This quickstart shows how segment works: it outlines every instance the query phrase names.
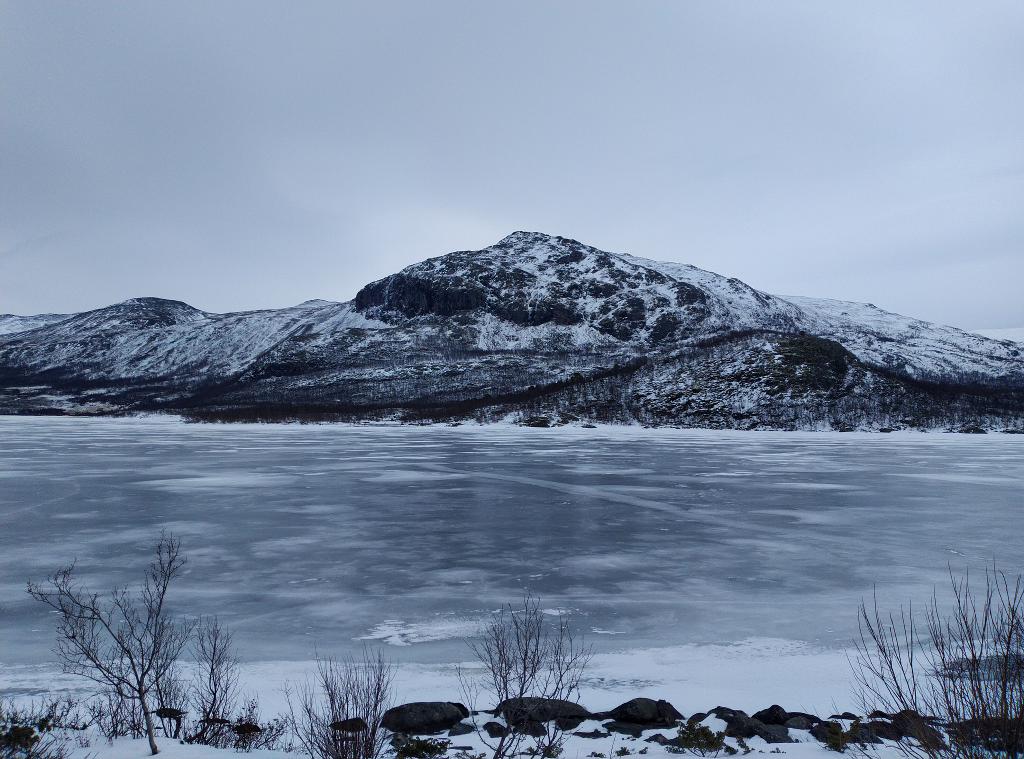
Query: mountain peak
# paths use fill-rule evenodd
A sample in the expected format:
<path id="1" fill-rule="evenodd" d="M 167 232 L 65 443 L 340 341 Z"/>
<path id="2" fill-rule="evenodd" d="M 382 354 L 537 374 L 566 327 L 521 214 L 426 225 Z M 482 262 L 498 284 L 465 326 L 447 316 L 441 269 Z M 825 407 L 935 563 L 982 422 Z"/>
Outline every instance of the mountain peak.
<path id="1" fill-rule="evenodd" d="M 363 287 L 350 304 L 309 301 L 287 309 L 218 315 L 203 312 L 179 301 L 142 297 L 63 319 L 0 317 L 0 360 L 0 409 L 92 408 L 99 400 L 119 408 L 230 409 L 283 408 L 297 404 L 330 414 L 421 413 L 478 413 L 495 420 L 516 412 L 687 426 L 846 428 L 857 426 L 934 428 L 964 424 L 1021 427 L 1021 348 L 855 304 L 768 295 L 730 278 L 682 264 L 606 252 L 568 238 L 520 229 L 487 248 L 430 258 Z"/>

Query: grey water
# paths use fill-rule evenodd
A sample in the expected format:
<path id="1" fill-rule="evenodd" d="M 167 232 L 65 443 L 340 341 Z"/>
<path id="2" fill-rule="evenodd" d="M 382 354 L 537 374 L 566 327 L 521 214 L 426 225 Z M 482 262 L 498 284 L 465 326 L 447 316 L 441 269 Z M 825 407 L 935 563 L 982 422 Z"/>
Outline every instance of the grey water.
<path id="1" fill-rule="evenodd" d="M 856 632 L 856 607 L 874 594 L 886 610 L 911 601 L 921 606 L 967 568 L 979 579 L 989 566 L 1017 575 L 1024 564 L 1024 437 L 1010 435 L 720 432 L 629 428 L 397 427 L 330 425 L 192 425 L 169 419 L 3 418 L 0 451 L 0 660 L 6 665 L 51 661 L 54 616 L 25 593 L 25 585 L 72 561 L 86 586 L 99 592 L 140 579 L 162 529 L 180 538 L 188 563 L 171 592 L 175 612 L 216 615 L 234 631 L 239 652 L 248 660 L 296 660 L 355 651 L 364 645 L 393 646 L 404 661 L 442 662 L 467 658 L 465 643 L 501 604 L 519 604 L 528 589 L 545 609 L 560 610 L 599 649 L 779 638 L 846 647 Z"/>

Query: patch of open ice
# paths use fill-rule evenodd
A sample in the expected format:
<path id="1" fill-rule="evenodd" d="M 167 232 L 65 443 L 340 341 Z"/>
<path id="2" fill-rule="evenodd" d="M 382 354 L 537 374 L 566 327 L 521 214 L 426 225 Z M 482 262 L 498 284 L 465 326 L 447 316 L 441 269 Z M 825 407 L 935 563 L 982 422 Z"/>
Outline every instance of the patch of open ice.
<path id="1" fill-rule="evenodd" d="M 377 625 L 368 634 L 355 638 L 366 641 L 379 640 L 389 645 L 405 647 L 418 643 L 467 638 L 480 635 L 486 623 L 483 619 L 476 620 L 460 618 L 445 617 L 440 619 L 416 623 L 406 623 L 399 620 L 387 620 Z"/>

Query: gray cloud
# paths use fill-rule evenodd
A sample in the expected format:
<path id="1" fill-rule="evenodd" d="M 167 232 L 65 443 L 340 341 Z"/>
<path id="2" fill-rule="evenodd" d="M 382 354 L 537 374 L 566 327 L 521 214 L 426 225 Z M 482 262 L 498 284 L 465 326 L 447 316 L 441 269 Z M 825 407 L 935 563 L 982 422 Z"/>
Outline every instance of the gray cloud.
<path id="1" fill-rule="evenodd" d="M 141 295 L 172 297 L 212 311 L 285 306 L 312 297 L 346 300 L 365 282 L 432 255 L 488 245 L 514 229 L 545 230 L 618 252 L 693 263 L 773 292 L 869 301 L 894 311 L 966 328 L 1024 325 L 1020 287 L 1024 270 L 1024 99 L 1024 8 L 1017 2 L 965 3 L 530 3 L 27 3 L 6 0 L 1 17 L 0 213 L 3 219 L 1 310 L 19 313 L 82 310 Z"/>

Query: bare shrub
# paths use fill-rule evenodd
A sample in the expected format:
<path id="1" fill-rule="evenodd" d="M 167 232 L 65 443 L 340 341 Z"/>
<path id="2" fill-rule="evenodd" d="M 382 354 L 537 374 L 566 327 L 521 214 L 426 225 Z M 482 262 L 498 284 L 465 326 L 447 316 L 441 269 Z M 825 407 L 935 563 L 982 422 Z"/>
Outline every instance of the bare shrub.
<path id="1" fill-rule="evenodd" d="M 138 703 L 121 697 L 113 689 L 105 688 L 100 694 L 87 702 L 86 707 L 89 713 L 90 723 L 110 742 L 120 737 L 140 738 L 146 735 L 146 725 Z"/>
<path id="2" fill-rule="evenodd" d="M 258 698 L 253 696 L 246 701 L 235 722 L 228 727 L 234 739 L 228 745 L 238 751 L 248 752 L 263 749 L 291 749 L 290 743 L 285 743 L 284 739 L 289 730 L 290 722 L 287 717 L 278 717 L 267 722 L 262 721 Z"/>
<path id="3" fill-rule="evenodd" d="M 58 612 L 56 653 L 65 672 L 84 676 L 104 686 L 111 704 L 110 715 L 127 710 L 130 716 L 138 706 L 152 754 L 158 753 L 151 710 L 153 695 L 158 683 L 170 681 L 175 663 L 191 632 L 191 622 L 171 620 L 164 605 L 168 587 L 186 561 L 180 554 L 180 541 L 167 534 L 162 534 L 157 546 L 157 557 L 150 566 L 137 596 L 124 587 L 113 589 L 108 601 L 84 589 L 74 576 L 74 563 L 48 577 L 46 584 L 29 583 L 28 593 Z M 120 728 L 111 724 L 112 733 Z"/>
<path id="4" fill-rule="evenodd" d="M 81 715 L 78 702 L 68 699 L 44 698 L 39 704 L 34 701 L 26 706 L 17 706 L 12 699 L 0 702 L 0 759 L 64 759 L 68 756 L 70 743 L 69 732 L 86 730 L 88 725 Z"/>
<path id="5" fill-rule="evenodd" d="M 337 659 L 317 659 L 317 671 L 314 682 L 307 681 L 296 687 L 294 703 L 291 692 L 287 692 L 292 728 L 299 743 L 310 756 L 322 759 L 379 759 L 388 748 L 387 732 L 380 724 L 384 714 L 392 706 L 392 688 L 394 669 L 379 650 L 375 653 L 364 651 L 361 663 L 349 658 Z M 365 724 L 365 729 L 350 730 L 336 728 L 357 724 L 359 719 Z"/>
<path id="6" fill-rule="evenodd" d="M 976 593 L 967 579 L 957 580 L 950 574 L 955 606 L 951 614 L 944 617 L 934 594 L 925 614 L 925 632 L 920 631 L 911 609 L 883 618 L 876 601 L 871 615 L 863 604 L 860 609 L 860 633 L 854 667 L 861 706 L 866 713 L 876 710 L 893 715 L 893 722 L 907 737 L 899 744 L 907 756 L 932 759 L 989 759 L 994 756 L 1016 759 L 1024 752 L 1024 576 L 1011 581 L 1002 572 L 986 571 L 984 591 Z"/>
<path id="7" fill-rule="evenodd" d="M 193 653 L 196 664 L 196 669 L 189 693 L 189 702 L 194 714 L 192 733 L 185 742 L 225 748 L 234 745 L 236 736 L 230 729 L 233 715 L 238 706 L 239 692 L 239 660 L 234 651 L 232 633 L 214 617 L 200 620 L 193 641 Z"/>
<path id="8" fill-rule="evenodd" d="M 546 714 L 536 699 L 574 701 L 579 695 L 579 684 L 583 671 L 591 656 L 591 649 L 573 634 L 565 617 L 559 615 L 557 624 L 548 625 L 539 606 L 539 600 L 527 593 L 521 609 L 513 609 L 510 604 L 495 615 L 487 626 L 481 643 L 469 645 L 486 672 L 482 690 L 491 694 L 501 709 L 506 728 L 495 739 L 474 720 L 474 725 L 481 740 L 492 752 L 492 759 L 501 759 L 517 754 L 524 740 L 530 737 L 534 739 L 533 753 L 545 757 L 559 756 L 565 737 L 556 714 Z M 463 697 L 472 712 L 479 699 L 481 686 L 460 669 L 458 675 Z"/>

